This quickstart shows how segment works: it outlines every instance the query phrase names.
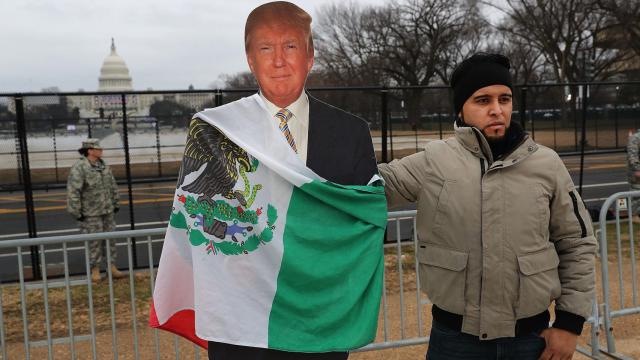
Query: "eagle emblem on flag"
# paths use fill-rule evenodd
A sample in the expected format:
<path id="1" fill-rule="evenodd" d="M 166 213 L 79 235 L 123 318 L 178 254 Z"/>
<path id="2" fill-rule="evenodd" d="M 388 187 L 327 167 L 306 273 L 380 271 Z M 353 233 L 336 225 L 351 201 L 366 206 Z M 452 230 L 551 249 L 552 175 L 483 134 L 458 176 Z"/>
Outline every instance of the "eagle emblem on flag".
<path id="1" fill-rule="evenodd" d="M 240 255 L 248 253 L 271 240 L 277 217 L 277 209 L 271 205 L 267 206 L 266 225 L 259 234 L 253 233 L 264 211 L 262 207 L 252 209 L 256 196 L 262 188 L 261 184 L 252 185 L 247 174 L 256 172 L 260 163 L 230 140 L 216 128 L 195 117 L 190 123 L 182 165 L 179 175 L 177 189 L 185 192 L 176 194 L 178 202 L 183 204 L 182 210 L 176 211 L 175 205 L 170 220 L 170 225 L 187 231 L 192 246 L 204 245 L 208 254 Z M 244 190 L 233 190 L 240 179 L 244 182 Z M 187 177 L 197 171 L 201 171 L 194 180 L 188 182 Z M 229 202 L 236 200 L 240 205 L 234 206 Z"/>

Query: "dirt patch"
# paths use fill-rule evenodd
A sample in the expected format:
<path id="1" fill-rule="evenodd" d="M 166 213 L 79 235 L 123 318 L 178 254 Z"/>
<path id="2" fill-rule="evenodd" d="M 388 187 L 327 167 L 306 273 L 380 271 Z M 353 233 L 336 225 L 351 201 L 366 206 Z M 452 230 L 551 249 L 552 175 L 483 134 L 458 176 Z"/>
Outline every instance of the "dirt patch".
<path id="1" fill-rule="evenodd" d="M 113 293 L 110 294 L 107 280 L 92 286 L 92 304 L 94 312 L 95 331 L 99 332 L 111 329 L 112 323 L 110 298 L 113 297 L 113 319 L 117 328 L 125 327 L 131 324 L 133 309 L 131 300 L 130 283 L 127 278 L 113 281 Z M 2 301 L 4 330 L 5 341 L 9 343 L 16 342 L 24 343 L 24 324 L 22 320 L 22 304 L 20 298 L 20 290 L 18 286 L 3 286 L 2 291 Z M 47 339 L 45 303 L 45 292 L 41 289 L 26 291 L 26 309 L 28 324 L 28 335 L 30 341 L 42 341 Z M 67 310 L 67 295 L 65 287 L 48 289 L 47 295 L 50 329 L 52 338 L 65 337 L 69 335 L 69 316 Z M 87 286 L 71 286 L 69 290 L 70 296 L 71 318 L 73 326 L 73 330 L 76 335 L 89 334 L 91 323 L 88 290 Z M 138 321 L 145 324 L 148 314 L 151 289 L 149 281 L 149 277 L 140 272 L 138 279 L 134 281 L 135 304 Z M 52 280 L 54 286 L 60 280 Z"/>

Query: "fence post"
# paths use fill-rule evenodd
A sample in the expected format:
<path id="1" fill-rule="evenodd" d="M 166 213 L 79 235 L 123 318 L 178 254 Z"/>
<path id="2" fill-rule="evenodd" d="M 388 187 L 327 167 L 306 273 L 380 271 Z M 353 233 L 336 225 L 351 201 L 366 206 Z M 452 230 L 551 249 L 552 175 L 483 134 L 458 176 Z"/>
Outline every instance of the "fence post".
<path id="1" fill-rule="evenodd" d="M 393 136 L 393 123 L 391 118 L 388 114 L 388 112 L 387 111 L 388 127 L 388 132 L 390 151 L 390 157 L 392 161 L 395 157 L 394 154 L 394 150 L 393 141 L 394 143 Z"/>
<path id="2" fill-rule="evenodd" d="M 130 227 L 131 231 L 135 229 L 134 211 L 134 207 L 132 191 L 132 180 L 131 173 L 130 154 L 128 136 L 127 111 L 126 102 L 126 94 L 122 93 L 121 96 L 122 107 L 123 137 L 125 156 L 125 167 L 128 191 L 129 209 Z M 134 268 L 137 268 L 137 258 L 135 242 L 135 238 L 132 238 L 133 256 Z"/>
<path id="3" fill-rule="evenodd" d="M 614 104 L 614 118 L 615 138 L 615 147 L 618 148 L 619 146 L 619 142 L 618 133 L 619 129 L 618 118 L 618 100 L 619 86 L 616 86 L 616 96 Z"/>
<path id="4" fill-rule="evenodd" d="M 520 114 L 520 120 L 523 130 L 527 131 L 526 130 L 526 105 L 527 89 L 526 85 L 520 88 L 520 106 L 519 110 Z M 533 133 L 532 136 L 533 138 Z"/>
<path id="5" fill-rule="evenodd" d="M 595 150 L 598 150 L 599 146 L 598 123 L 598 115 L 597 112 L 593 118 L 594 124 L 595 140 L 595 142 L 594 147 L 595 145 Z"/>
<path id="6" fill-rule="evenodd" d="M 52 135 L 53 147 L 54 162 L 55 170 L 55 175 L 56 183 L 60 182 L 59 181 L 59 174 L 58 163 L 57 150 L 56 131 L 55 126 L 56 128 L 55 119 L 51 118 Z"/>
<path id="7" fill-rule="evenodd" d="M 415 151 L 417 154 L 418 150 L 418 124 L 413 124 L 415 125 L 412 125 L 414 129 L 415 145 Z"/>
<path id="8" fill-rule="evenodd" d="M 454 101 L 453 90 L 451 87 L 448 91 L 449 92 L 449 96 L 451 107 L 452 121 L 453 119 L 454 124 L 456 124 L 458 119 L 458 113 L 456 113 L 454 105 Z"/>
<path id="9" fill-rule="evenodd" d="M 91 119 L 90 118 L 86 118 L 87 130 L 87 136 L 88 138 L 92 138 L 91 121 Z"/>
<path id="10" fill-rule="evenodd" d="M 583 176 L 584 170 L 584 156 L 586 141 L 586 125 L 587 111 L 589 92 L 589 85 L 582 84 L 582 120 L 581 139 L 580 144 L 581 148 L 580 163 L 579 188 L 579 193 L 582 197 Z"/>
<path id="11" fill-rule="evenodd" d="M 22 96 L 15 96 L 14 99 L 16 111 L 16 120 L 19 144 L 20 164 L 22 171 L 22 175 L 24 190 L 25 204 L 29 237 L 33 238 L 37 237 L 34 203 L 33 200 L 33 192 L 30 171 L 28 145 L 26 135 L 26 127 L 24 111 L 24 102 Z M 40 279 L 39 259 L 37 246 L 31 246 L 30 249 L 33 279 Z"/>
<path id="12" fill-rule="evenodd" d="M 157 153 L 158 169 L 158 177 L 162 177 L 162 166 L 161 164 L 162 160 L 161 156 L 160 133 L 160 125 L 158 120 L 157 118 L 154 122 L 155 131 L 156 139 L 156 149 Z"/>
<path id="13" fill-rule="evenodd" d="M 572 97 L 572 110 L 574 126 L 574 141 L 575 151 L 578 151 L 578 115 L 577 115 L 579 103 L 576 95 L 575 92 Z M 576 92 L 578 91 L 576 87 Z"/>
<path id="14" fill-rule="evenodd" d="M 381 153 L 381 163 L 388 163 L 387 143 L 388 127 L 387 129 L 388 121 L 388 90 L 384 86 L 381 91 Z"/>
<path id="15" fill-rule="evenodd" d="M 616 353 L 615 342 L 612 332 L 613 330 L 611 322 L 610 310 L 608 305 L 610 300 L 610 290 L 608 264 L 607 222 L 607 211 L 611 205 L 620 194 L 614 194 L 607 199 L 601 207 L 599 216 L 600 239 L 599 243 L 602 286 L 602 298 L 603 302 L 602 307 L 603 319 L 603 323 L 607 344 L 607 351 L 610 353 Z"/>
<path id="16" fill-rule="evenodd" d="M 215 107 L 217 107 L 223 105 L 223 95 L 221 91 L 222 90 L 216 89 L 214 95 L 215 102 Z"/>
<path id="17" fill-rule="evenodd" d="M 557 120 L 555 116 L 553 118 L 553 133 L 554 151 L 558 152 L 557 147 Z"/>

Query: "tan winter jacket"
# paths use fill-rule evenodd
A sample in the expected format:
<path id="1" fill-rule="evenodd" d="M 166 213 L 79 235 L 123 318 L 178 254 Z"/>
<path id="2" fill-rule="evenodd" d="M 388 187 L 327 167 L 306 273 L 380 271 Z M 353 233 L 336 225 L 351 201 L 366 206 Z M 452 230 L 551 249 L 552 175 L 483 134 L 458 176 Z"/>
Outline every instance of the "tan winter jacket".
<path id="1" fill-rule="evenodd" d="M 462 331 L 477 336 L 484 340 L 514 336 L 515 321 L 544 312 L 555 299 L 556 309 L 588 318 L 591 312 L 594 287 L 595 240 L 589 216 L 562 161 L 553 150 L 537 144 L 528 137 L 505 159 L 492 162 L 490 147 L 478 129 L 467 127 L 455 128 L 455 137 L 429 143 L 424 151 L 387 164 L 379 164 L 379 170 L 386 182 L 386 193 L 390 208 L 408 202 L 417 202 L 417 232 L 419 240 L 420 285 L 435 305 L 446 311 L 463 316 Z"/>

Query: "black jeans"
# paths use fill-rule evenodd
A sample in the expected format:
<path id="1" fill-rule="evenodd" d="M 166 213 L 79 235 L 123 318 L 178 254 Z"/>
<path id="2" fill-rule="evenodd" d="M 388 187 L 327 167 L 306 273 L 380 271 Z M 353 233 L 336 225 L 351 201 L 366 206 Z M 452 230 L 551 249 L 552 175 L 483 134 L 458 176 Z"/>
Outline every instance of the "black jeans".
<path id="1" fill-rule="evenodd" d="M 265 349 L 214 342 L 208 342 L 208 354 L 209 360 L 346 360 L 349 354 L 345 352 L 313 353 L 302 353 L 288 352 L 269 349 Z"/>
<path id="2" fill-rule="evenodd" d="M 510 338 L 502 338 L 498 339 L 481 341 L 477 336 L 466 334 L 456 330 L 450 329 L 434 321 L 432 327 L 426 359 L 431 360 L 452 360 L 456 359 L 475 360 L 483 360 L 487 359 L 502 360 L 510 359 L 525 360 L 537 360 L 544 350 L 546 345 L 545 340 L 536 333 Z"/>

